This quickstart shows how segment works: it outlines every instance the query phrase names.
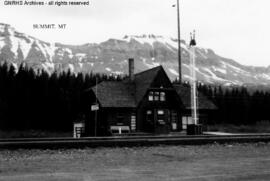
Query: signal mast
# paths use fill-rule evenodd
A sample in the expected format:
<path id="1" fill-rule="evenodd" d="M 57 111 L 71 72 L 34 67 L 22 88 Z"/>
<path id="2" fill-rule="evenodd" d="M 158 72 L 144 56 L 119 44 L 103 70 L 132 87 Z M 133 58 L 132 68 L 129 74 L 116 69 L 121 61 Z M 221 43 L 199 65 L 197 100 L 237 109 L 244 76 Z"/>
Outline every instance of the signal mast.
<path id="1" fill-rule="evenodd" d="M 189 50 L 190 56 L 190 65 L 191 83 L 191 106 L 192 120 L 192 124 L 197 125 L 198 123 L 198 104 L 197 99 L 198 101 L 197 93 L 196 78 L 195 61 L 195 48 L 196 44 L 195 35 L 195 29 L 192 34 L 191 32 L 190 35 L 190 45 L 189 43 L 190 52 Z"/>

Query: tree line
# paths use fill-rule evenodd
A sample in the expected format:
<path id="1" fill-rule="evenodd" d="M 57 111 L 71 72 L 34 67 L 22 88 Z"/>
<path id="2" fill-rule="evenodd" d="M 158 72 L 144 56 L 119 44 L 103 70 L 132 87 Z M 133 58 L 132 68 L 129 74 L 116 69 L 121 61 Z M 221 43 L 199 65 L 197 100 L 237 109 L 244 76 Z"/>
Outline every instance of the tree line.
<path id="1" fill-rule="evenodd" d="M 112 80 L 117 81 L 121 80 L 121 77 L 110 76 L 103 74 L 96 74 L 92 73 L 86 74 L 79 73 L 76 75 L 70 71 L 58 73 L 56 72 L 49 74 L 43 70 L 36 71 L 33 69 L 23 65 L 20 66 L 16 72 L 15 69 L 12 65 L 2 64 L 0 67 L 0 130 L 29 130 L 31 129 L 53 131 L 71 131 L 73 128 L 73 122 L 78 120 L 83 119 L 85 112 L 90 111 L 90 108 L 93 97 L 88 97 L 87 89 L 104 80 Z"/>
<path id="2" fill-rule="evenodd" d="M 250 90 L 246 87 L 242 86 L 243 87 L 237 87 L 235 86 L 231 87 L 227 87 L 208 85 L 198 84 L 198 90 L 208 97 L 219 109 L 214 113 L 213 121 L 208 124 L 225 124 L 244 125 L 248 125 L 255 124 L 262 121 L 270 121 L 270 113 L 269 109 L 270 107 L 270 92 L 263 90 Z"/>
<path id="3" fill-rule="evenodd" d="M 86 90 L 103 80 L 109 80 L 118 81 L 123 79 L 120 77 L 109 76 L 104 74 L 92 74 L 94 73 L 85 74 L 79 73 L 75 75 L 69 71 L 65 72 L 48 74 L 46 71 L 42 70 L 35 71 L 35 70 L 26 66 L 21 65 L 16 72 L 12 65 L 2 64 L 0 67 L 0 130 L 29 130 L 31 129 L 51 131 L 71 131 L 73 128 L 73 122 L 80 120 L 89 118 L 91 104 L 95 101 L 95 97 Z M 214 102 L 218 109 L 213 115 L 212 121 L 207 124 L 233 124 L 237 125 L 246 124 L 253 124 L 259 121 L 266 120 L 270 120 L 270 92 L 257 90 L 250 93 L 246 87 L 227 87 L 199 84 L 197 89 Z"/>

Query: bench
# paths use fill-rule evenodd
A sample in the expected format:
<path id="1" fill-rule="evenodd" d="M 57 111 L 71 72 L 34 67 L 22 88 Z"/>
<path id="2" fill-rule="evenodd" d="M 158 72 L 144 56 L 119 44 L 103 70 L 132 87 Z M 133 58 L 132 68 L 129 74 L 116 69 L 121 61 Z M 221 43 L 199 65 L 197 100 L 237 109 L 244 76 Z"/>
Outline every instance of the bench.
<path id="1" fill-rule="evenodd" d="M 129 126 L 110 126 L 110 130 L 112 134 L 123 134 L 130 133 L 130 129 Z"/>

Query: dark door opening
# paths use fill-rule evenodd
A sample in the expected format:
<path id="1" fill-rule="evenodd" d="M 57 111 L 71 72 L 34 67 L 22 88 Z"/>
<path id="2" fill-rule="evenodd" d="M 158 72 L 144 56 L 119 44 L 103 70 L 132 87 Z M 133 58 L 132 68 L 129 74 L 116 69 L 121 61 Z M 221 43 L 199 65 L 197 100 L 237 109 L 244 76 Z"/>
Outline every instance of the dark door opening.
<path id="1" fill-rule="evenodd" d="M 167 109 L 152 109 L 146 111 L 145 127 L 145 131 L 148 132 L 155 133 L 159 134 L 168 133 L 171 131 L 176 131 L 178 127 L 177 114 L 175 111 L 171 111 Z"/>

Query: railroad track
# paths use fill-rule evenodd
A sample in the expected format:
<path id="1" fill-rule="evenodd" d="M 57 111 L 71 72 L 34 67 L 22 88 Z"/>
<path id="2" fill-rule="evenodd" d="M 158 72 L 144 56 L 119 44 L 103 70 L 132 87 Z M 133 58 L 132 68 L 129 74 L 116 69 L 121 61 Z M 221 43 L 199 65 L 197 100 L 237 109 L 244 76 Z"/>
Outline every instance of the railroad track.
<path id="1" fill-rule="evenodd" d="M 99 147 L 120 147 L 143 146 L 166 145 L 198 145 L 216 143 L 224 144 L 225 143 L 233 143 L 262 142 L 270 142 L 270 134 L 243 134 L 239 135 L 221 135 L 223 136 L 211 135 L 181 136 L 177 135 L 145 136 L 126 136 L 104 137 L 95 137 L 73 138 L 28 138 L 6 139 L 0 139 L 0 149 L 18 149 L 22 148 L 31 149 L 48 149 L 71 148 Z"/>

